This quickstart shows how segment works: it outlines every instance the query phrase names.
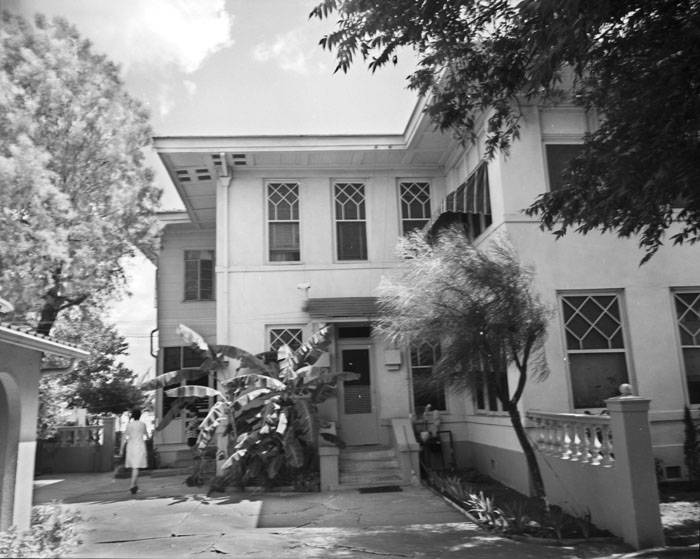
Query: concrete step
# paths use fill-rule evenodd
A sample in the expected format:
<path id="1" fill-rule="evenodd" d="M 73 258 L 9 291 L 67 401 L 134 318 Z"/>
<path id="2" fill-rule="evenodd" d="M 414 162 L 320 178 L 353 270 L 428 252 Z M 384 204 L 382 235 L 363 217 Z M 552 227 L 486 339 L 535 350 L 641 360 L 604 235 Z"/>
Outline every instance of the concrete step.
<path id="1" fill-rule="evenodd" d="M 377 460 L 390 459 L 395 458 L 396 454 L 393 448 L 379 447 L 349 447 L 340 451 L 340 461 L 356 461 Z"/>
<path id="2" fill-rule="evenodd" d="M 360 472 L 399 469 L 399 464 L 397 458 L 392 458 L 390 459 L 366 460 L 365 461 L 353 460 L 339 460 L 339 466 L 340 472 L 349 472 L 347 473 Z"/>
<path id="3" fill-rule="evenodd" d="M 339 478 L 340 486 L 348 488 L 355 487 L 370 487 L 386 485 L 406 485 L 408 484 L 399 470 L 389 470 L 387 471 L 380 471 L 356 473 L 341 473 Z"/>

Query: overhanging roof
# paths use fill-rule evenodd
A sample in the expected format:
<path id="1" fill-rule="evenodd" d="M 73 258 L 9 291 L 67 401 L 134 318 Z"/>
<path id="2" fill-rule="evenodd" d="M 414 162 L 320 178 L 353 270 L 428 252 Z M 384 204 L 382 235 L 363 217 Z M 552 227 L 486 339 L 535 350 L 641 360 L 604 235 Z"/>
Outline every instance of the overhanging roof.
<path id="1" fill-rule="evenodd" d="M 70 359 L 79 358 L 85 358 L 89 356 L 89 352 L 75 345 L 57 341 L 47 336 L 40 335 L 19 327 L 4 323 L 0 323 L 0 341 L 23 348 L 30 349 Z"/>
<path id="2" fill-rule="evenodd" d="M 403 133 L 395 134 L 341 135 L 300 135 L 162 136 L 154 138 L 154 146 L 181 198 L 193 224 L 200 227 L 213 227 L 216 219 L 216 182 L 218 177 L 249 170 L 277 174 L 286 174 L 290 178 L 309 170 L 347 171 L 361 173 L 371 171 L 396 169 L 428 173 L 442 171 L 456 143 L 450 135 L 437 131 L 423 112 L 424 103 L 421 99 L 417 104 Z"/>
<path id="3" fill-rule="evenodd" d="M 378 313 L 378 299 L 375 297 L 342 297 L 338 298 L 309 298 L 302 309 L 309 314 L 311 318 L 329 320 L 344 318 L 374 318 Z"/>

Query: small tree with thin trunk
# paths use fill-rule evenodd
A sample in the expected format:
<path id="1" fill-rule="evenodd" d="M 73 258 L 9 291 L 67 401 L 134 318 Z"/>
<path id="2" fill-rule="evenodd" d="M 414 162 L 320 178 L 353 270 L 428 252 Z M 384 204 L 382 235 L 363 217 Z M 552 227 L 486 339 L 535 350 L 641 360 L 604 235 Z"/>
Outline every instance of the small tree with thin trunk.
<path id="1" fill-rule="evenodd" d="M 384 280 L 380 287 L 381 312 L 378 327 L 392 342 L 408 343 L 440 342 L 441 356 L 432 373 L 432 381 L 471 391 L 483 385 L 495 393 L 509 417 L 525 456 L 535 494 L 544 499 L 544 486 L 534 450 L 525 431 L 518 408 L 528 376 L 542 379 L 548 373 L 541 349 L 545 336 L 548 311 L 532 288 L 532 271 L 522 266 L 507 241 L 497 239 L 485 249 L 475 248 L 461 230 L 454 228 L 442 231 L 435 239 L 427 240 L 416 232 L 400 243 L 399 250 L 406 264 L 398 278 Z M 517 372 L 515 386 L 509 387 L 507 378 L 509 369 Z"/>

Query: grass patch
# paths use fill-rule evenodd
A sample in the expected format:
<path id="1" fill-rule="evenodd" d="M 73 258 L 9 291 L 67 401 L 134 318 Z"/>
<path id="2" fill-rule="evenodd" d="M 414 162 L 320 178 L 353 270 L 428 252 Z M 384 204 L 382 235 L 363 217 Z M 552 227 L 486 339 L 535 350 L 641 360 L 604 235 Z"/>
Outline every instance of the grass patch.
<path id="1" fill-rule="evenodd" d="M 667 544 L 672 545 L 691 545 L 700 541 L 700 488 L 682 484 L 661 484 L 660 489 L 660 507 L 662 523 Z"/>
<path id="2" fill-rule="evenodd" d="M 32 507 L 31 529 L 27 531 L 19 531 L 13 527 L 5 532 L 0 532 L 0 557 L 35 558 L 48 558 L 65 556 L 75 545 L 80 544 L 77 533 L 76 526 L 80 518 L 78 513 L 67 509 L 56 503 Z"/>

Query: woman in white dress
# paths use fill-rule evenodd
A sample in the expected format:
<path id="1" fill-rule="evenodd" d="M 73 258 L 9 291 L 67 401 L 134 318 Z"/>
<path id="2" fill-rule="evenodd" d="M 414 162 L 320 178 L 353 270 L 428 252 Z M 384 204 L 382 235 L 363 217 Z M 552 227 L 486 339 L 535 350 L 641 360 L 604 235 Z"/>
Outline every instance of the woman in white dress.
<path id="1" fill-rule="evenodd" d="M 148 437 L 146 425 L 140 420 L 141 412 L 139 409 L 134 409 L 131 414 L 131 420 L 128 424 L 122 438 L 120 454 L 124 456 L 124 450 L 126 447 L 125 468 L 131 468 L 131 476 L 130 493 L 135 494 L 138 490 L 137 481 L 140 468 L 147 468 L 147 454 L 145 441 Z"/>

